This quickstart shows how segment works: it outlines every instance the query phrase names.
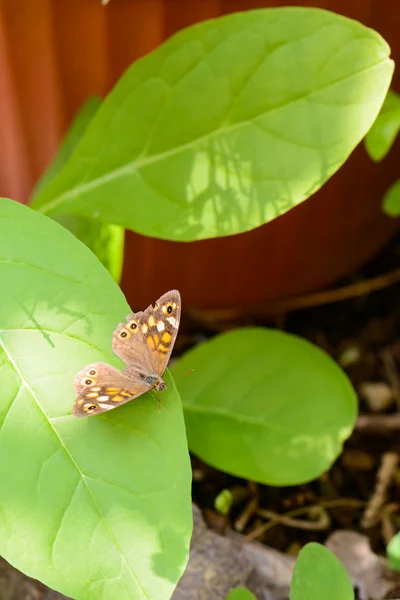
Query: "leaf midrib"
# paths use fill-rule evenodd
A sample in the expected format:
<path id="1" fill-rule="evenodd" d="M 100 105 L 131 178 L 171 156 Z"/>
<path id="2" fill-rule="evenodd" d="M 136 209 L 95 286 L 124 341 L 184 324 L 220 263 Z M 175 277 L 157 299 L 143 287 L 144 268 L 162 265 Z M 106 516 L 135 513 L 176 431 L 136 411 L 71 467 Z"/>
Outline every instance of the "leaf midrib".
<path id="1" fill-rule="evenodd" d="M 208 133 L 198 137 L 190 141 L 155 155 L 145 157 L 141 157 L 135 161 L 126 164 L 86 183 L 78 185 L 56 197 L 53 201 L 48 202 L 37 208 L 38 213 L 45 214 L 55 208 L 65 200 L 76 197 L 77 195 L 98 187 L 123 175 L 133 172 L 138 171 L 142 168 L 164 159 L 175 155 L 199 143 L 220 135 L 226 132 L 234 131 L 266 115 L 280 110 L 314 95 L 348 79 L 373 69 L 377 66 L 391 60 L 388 55 L 383 59 L 381 58 L 367 67 L 360 69 L 319 88 L 317 88 L 294 99 L 269 109 L 249 119 L 244 120 L 228 126 L 221 127 Z"/>
<path id="2" fill-rule="evenodd" d="M 146 591 L 143 587 L 138 577 L 133 570 L 128 560 L 119 544 L 92 491 L 78 465 L 66 446 L 63 440 L 53 425 L 51 421 L 41 405 L 33 390 L 27 381 L 10 353 L 5 346 L 4 341 L 0 337 L 0 346 L 2 349 L 10 364 L 20 378 L 22 384 L 28 391 L 36 403 L 52 432 L 57 437 L 62 448 L 77 471 L 88 492 L 99 515 L 105 525 L 110 537 L 116 548 L 125 561 L 129 571 L 145 597 L 149 600 L 150 599 Z"/>

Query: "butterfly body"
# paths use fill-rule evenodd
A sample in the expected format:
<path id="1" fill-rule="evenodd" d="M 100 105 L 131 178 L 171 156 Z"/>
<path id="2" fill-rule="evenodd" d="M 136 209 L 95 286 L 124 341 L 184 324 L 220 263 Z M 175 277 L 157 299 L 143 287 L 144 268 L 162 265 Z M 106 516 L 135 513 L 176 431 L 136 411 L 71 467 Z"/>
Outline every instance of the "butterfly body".
<path id="1" fill-rule="evenodd" d="M 77 395 L 73 410 L 74 416 L 81 417 L 102 413 L 127 402 L 151 390 L 162 391 L 167 387 L 162 377 L 167 366 L 175 341 L 179 327 L 181 307 L 181 299 L 178 290 L 172 290 L 159 298 L 153 308 L 152 304 L 144 311 L 127 315 L 125 323 L 120 323 L 113 334 L 112 347 L 115 354 L 125 363 L 126 367 L 123 372 L 108 364 L 101 362 L 88 365 L 77 374 L 74 384 Z"/>
<path id="2" fill-rule="evenodd" d="M 144 381 L 157 391 L 162 391 L 166 389 L 167 387 L 163 379 L 153 375 L 147 375 L 144 377 Z"/>

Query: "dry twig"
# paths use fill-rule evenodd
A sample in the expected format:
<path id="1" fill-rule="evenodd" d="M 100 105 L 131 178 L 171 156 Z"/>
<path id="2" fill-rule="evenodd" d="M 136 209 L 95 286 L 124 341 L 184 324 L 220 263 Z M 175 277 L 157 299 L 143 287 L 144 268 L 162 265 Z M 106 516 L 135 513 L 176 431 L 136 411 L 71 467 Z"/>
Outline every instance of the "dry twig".
<path id="1" fill-rule="evenodd" d="M 248 485 L 251 496 L 243 511 L 240 515 L 236 520 L 234 526 L 237 531 L 242 532 L 245 528 L 248 522 L 253 515 L 257 510 L 258 507 L 260 494 L 259 493 L 259 488 L 255 482 L 249 481 Z"/>
<path id="2" fill-rule="evenodd" d="M 399 375 L 395 361 L 393 357 L 392 353 L 389 348 L 384 348 L 380 354 L 385 371 L 390 385 L 392 389 L 393 395 L 396 401 L 397 406 L 400 410 L 400 380 Z"/>
<path id="3" fill-rule="evenodd" d="M 361 519 L 360 524 L 361 528 L 369 528 L 377 524 L 381 518 L 381 510 L 386 498 L 387 490 L 391 482 L 398 464 L 398 454 L 393 452 L 388 452 L 382 455 L 380 468 L 377 474 L 377 479 L 374 491 L 368 502 L 367 506 Z"/>
<path id="4" fill-rule="evenodd" d="M 399 504 L 395 501 L 384 506 L 382 512 L 382 536 L 384 540 L 386 547 L 390 541 L 396 533 L 396 528 L 393 522 L 392 514 L 399 511 Z"/>
<path id="5" fill-rule="evenodd" d="M 361 434 L 372 435 L 381 435 L 385 436 L 391 433 L 396 433 L 400 432 L 400 413 L 396 413 L 394 414 L 367 414 L 359 416 L 356 422 L 355 430 Z"/>
<path id="6" fill-rule="evenodd" d="M 278 524 L 288 525 L 288 526 L 311 530 L 318 530 L 316 526 L 312 527 L 313 523 L 309 521 L 300 520 L 292 518 L 304 514 L 309 513 L 316 509 L 319 510 L 325 508 L 333 508 L 343 506 L 349 506 L 360 507 L 365 506 L 365 502 L 356 499 L 342 498 L 338 499 L 323 501 L 313 505 L 296 509 L 282 515 L 259 508 L 256 513 L 272 520 L 263 524 L 252 531 L 244 538 L 245 543 L 251 541 L 257 538 L 265 532 Z M 320 520 L 316 522 L 321 528 L 322 520 L 320 516 Z M 306 527 L 299 527 L 299 523 L 305 525 L 306 523 Z"/>
<path id="7" fill-rule="evenodd" d="M 203 311 L 194 310 L 190 311 L 193 318 L 205 323 L 216 323 L 251 316 L 268 316 L 290 312 L 295 310 L 299 310 L 343 301 L 368 294 L 375 291 L 381 290 L 394 284 L 400 282 L 400 267 L 390 272 L 371 279 L 359 282 L 338 288 L 274 301 L 266 302 L 243 309 L 239 307 L 230 309 L 213 310 Z"/>

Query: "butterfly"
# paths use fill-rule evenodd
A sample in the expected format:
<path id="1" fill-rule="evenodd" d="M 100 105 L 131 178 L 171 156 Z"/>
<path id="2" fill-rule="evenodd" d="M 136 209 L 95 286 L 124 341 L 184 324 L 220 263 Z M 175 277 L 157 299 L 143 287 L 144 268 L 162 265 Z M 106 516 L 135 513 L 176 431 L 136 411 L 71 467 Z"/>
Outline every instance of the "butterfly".
<path id="1" fill-rule="evenodd" d="M 89 364 L 76 375 L 74 385 L 77 394 L 72 414 L 77 417 L 82 417 L 99 414 L 112 409 L 140 396 L 150 390 L 162 391 L 166 389 L 166 385 L 162 377 L 169 361 L 179 328 L 181 309 L 181 298 L 178 290 L 171 290 L 157 300 L 154 307 L 150 305 L 146 310 L 127 315 L 125 323 L 120 323 L 113 333 L 112 342 L 113 352 L 125 363 L 126 368 L 122 371 L 104 362 Z"/>

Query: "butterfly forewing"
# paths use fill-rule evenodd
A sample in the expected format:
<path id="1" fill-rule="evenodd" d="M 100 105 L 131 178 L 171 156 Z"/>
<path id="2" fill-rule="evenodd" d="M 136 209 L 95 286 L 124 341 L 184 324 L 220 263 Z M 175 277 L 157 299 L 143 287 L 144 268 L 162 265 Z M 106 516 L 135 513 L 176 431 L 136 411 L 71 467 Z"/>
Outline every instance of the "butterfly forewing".
<path id="1" fill-rule="evenodd" d="M 127 315 L 126 322 L 119 324 L 113 335 L 112 348 L 116 355 L 129 367 L 135 367 L 146 374 L 154 374 L 162 376 L 168 363 L 176 338 L 180 322 L 181 304 L 180 293 L 176 290 L 172 290 L 158 299 L 154 307 L 150 305 L 146 310 L 133 314 Z"/>

